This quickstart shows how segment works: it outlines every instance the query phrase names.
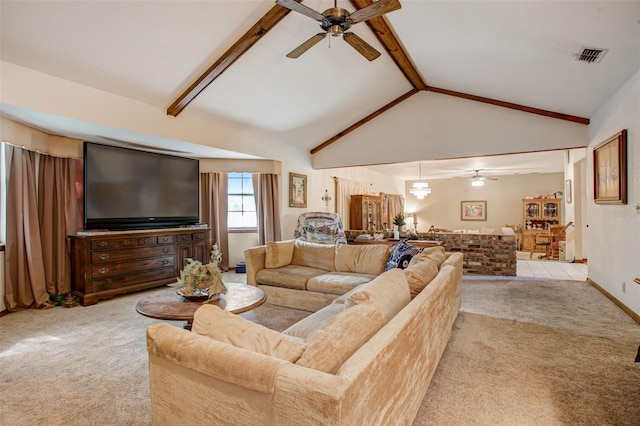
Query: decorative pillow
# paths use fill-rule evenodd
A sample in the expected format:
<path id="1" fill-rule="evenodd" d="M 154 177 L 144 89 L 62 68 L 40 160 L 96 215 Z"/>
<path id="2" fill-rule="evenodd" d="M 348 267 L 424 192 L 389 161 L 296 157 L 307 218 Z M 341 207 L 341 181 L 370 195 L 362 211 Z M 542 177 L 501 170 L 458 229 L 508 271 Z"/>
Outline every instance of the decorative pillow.
<path id="1" fill-rule="evenodd" d="M 271 241 L 267 242 L 265 252 L 265 268 L 272 269 L 282 267 L 291 264 L 295 242 L 294 240 L 289 240 L 285 241 Z"/>
<path id="2" fill-rule="evenodd" d="M 360 286 L 352 293 L 347 297 L 344 303 L 344 308 L 349 309 L 355 305 L 364 304 L 370 304 L 377 307 L 383 315 L 385 320 L 385 324 L 389 321 L 409 303 L 411 299 L 408 284 L 402 270 L 396 268 L 382 274 L 366 284 Z"/>
<path id="3" fill-rule="evenodd" d="M 305 351 L 296 364 L 331 374 L 335 374 L 346 360 L 354 353 L 376 333 L 384 326 L 384 319 L 382 314 L 374 305 L 363 304 L 346 309 L 325 323 L 308 338 Z"/>
<path id="4" fill-rule="evenodd" d="M 396 268 L 405 269 L 409 264 L 409 263 L 414 256 L 422 252 L 423 248 L 412 246 L 401 240 L 394 248 L 391 253 L 388 260 L 385 270 L 386 271 Z"/>
<path id="5" fill-rule="evenodd" d="M 283 334 L 265 327 L 223 310 L 214 305 L 204 305 L 195 312 L 192 328 L 192 332 L 248 350 L 292 362 L 296 362 L 304 352 L 306 347 L 304 343 L 290 339 Z"/>

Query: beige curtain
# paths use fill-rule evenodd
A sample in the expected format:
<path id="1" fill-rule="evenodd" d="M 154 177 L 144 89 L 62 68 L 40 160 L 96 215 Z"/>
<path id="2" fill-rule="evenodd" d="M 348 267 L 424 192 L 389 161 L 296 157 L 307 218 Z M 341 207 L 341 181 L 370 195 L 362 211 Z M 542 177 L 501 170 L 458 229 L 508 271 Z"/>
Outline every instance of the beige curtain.
<path id="1" fill-rule="evenodd" d="M 262 245 L 269 241 L 281 241 L 280 204 L 278 175 L 274 174 L 266 174 L 254 173 L 252 176 L 257 217 L 259 244 Z"/>
<path id="2" fill-rule="evenodd" d="M 381 194 L 383 199 L 383 221 L 388 223 L 389 228 L 393 226 L 393 220 L 398 213 L 404 212 L 404 208 L 405 202 L 404 196 L 396 194 Z"/>
<path id="3" fill-rule="evenodd" d="M 201 222 L 207 223 L 211 227 L 213 241 L 217 243 L 222 256 L 222 261 L 220 265 L 221 271 L 229 271 L 228 227 L 227 223 L 228 201 L 228 173 L 200 173 L 201 186 L 200 190 L 201 196 Z"/>
<path id="4" fill-rule="evenodd" d="M 334 177 L 335 185 L 335 193 L 336 195 L 335 208 L 342 221 L 344 229 L 350 229 L 349 216 L 349 212 L 351 199 L 351 195 L 362 194 L 370 195 L 375 194 L 370 183 L 356 181 L 342 178 Z"/>
<path id="5" fill-rule="evenodd" d="M 9 311 L 16 311 L 32 307 L 41 308 L 53 307 L 48 301 L 49 297 L 46 288 L 44 266 L 37 207 L 36 180 L 36 153 L 6 143 L 7 198 L 7 227 L 5 257 L 5 294 L 4 298 L 6 306 Z"/>
<path id="6" fill-rule="evenodd" d="M 78 231 L 77 224 L 78 207 L 75 183 L 75 170 L 80 159 L 60 158 L 40 154 L 38 197 L 38 208 L 41 240 L 44 259 L 44 268 L 47 292 L 50 294 L 67 293 L 71 290 L 71 275 L 69 235 L 73 235 Z"/>

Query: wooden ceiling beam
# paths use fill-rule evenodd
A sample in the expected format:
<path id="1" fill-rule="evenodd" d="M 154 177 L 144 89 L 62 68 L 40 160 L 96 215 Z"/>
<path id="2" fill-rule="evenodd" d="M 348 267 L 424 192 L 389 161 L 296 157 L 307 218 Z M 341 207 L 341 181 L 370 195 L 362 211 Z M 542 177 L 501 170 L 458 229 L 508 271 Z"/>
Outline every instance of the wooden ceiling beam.
<path id="1" fill-rule="evenodd" d="M 356 123 L 350 126 L 333 137 L 314 148 L 310 152 L 311 154 L 315 154 L 349 133 L 368 122 L 407 99 L 419 91 L 415 89 L 413 89 L 367 116 Z"/>
<path id="2" fill-rule="evenodd" d="M 377 38 L 413 87 L 417 90 L 425 90 L 427 87 L 420 74 L 413 64 L 408 55 L 386 21 L 383 16 L 381 16 L 365 21 L 365 22 L 373 32 Z M 373 3 L 372 0 L 349 0 L 356 9 L 361 9 Z"/>
<path id="3" fill-rule="evenodd" d="M 587 118 L 564 114 L 546 110 L 530 107 L 513 103 L 483 97 L 445 89 L 428 86 L 425 90 L 432 92 L 474 101 L 516 110 L 562 120 L 588 125 L 591 121 Z"/>
<path id="4" fill-rule="evenodd" d="M 202 75 L 184 92 L 179 97 L 167 110 L 167 115 L 177 116 L 187 105 L 241 56 L 245 53 L 256 43 L 270 30 L 278 24 L 290 11 L 290 10 L 276 4 L 255 24 L 219 58 L 208 68 L 206 72 Z M 303 0 L 296 0 L 299 4 Z"/>

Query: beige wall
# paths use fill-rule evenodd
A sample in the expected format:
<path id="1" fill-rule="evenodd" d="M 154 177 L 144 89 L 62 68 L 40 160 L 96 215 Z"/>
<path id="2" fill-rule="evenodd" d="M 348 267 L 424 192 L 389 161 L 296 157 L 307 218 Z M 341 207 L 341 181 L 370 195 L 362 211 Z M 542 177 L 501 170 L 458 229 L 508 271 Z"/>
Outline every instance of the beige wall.
<path id="1" fill-rule="evenodd" d="M 588 227 L 587 235 L 589 272 L 589 277 L 617 299 L 640 316 L 640 285 L 634 283 L 633 278 L 640 278 L 640 104 L 640 70 L 592 117 L 589 128 L 590 140 L 586 157 L 586 188 L 587 192 L 586 199 Z M 628 138 L 627 143 L 627 205 L 611 205 L 595 204 L 593 200 L 593 162 L 592 149 L 623 129 L 627 129 Z"/>
<path id="2" fill-rule="evenodd" d="M 458 178 L 433 180 L 428 182 L 433 192 L 423 200 L 419 200 L 408 193 L 413 181 L 407 181 L 406 186 L 407 198 L 407 212 L 416 212 L 418 221 L 418 231 L 426 232 L 432 224 L 437 228 L 456 229 L 479 229 L 483 227 L 494 228 L 497 233 L 506 224 L 513 225 L 522 224 L 522 199 L 528 196 L 543 195 L 563 190 L 564 177 L 561 172 L 551 174 L 540 174 L 499 176 L 497 181 L 487 181 L 483 187 L 471 187 L 471 180 Z M 461 201 L 476 201 L 483 200 L 487 201 L 487 221 L 461 221 L 460 212 Z"/>

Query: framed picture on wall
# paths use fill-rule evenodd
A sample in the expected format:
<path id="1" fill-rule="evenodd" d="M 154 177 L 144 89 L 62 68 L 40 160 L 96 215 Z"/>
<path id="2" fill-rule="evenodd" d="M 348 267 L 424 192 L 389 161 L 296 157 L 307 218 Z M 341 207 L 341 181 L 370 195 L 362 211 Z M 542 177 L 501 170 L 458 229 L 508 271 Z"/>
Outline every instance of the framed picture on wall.
<path id="1" fill-rule="evenodd" d="M 598 204 L 627 204 L 626 167 L 626 145 L 627 133 L 625 129 L 610 138 L 601 144 L 594 148 L 593 154 L 594 174 L 594 201 Z"/>
<path id="2" fill-rule="evenodd" d="M 294 173 L 289 173 L 289 207 L 294 207 L 307 208 L 307 176 L 305 175 Z"/>
<path id="3" fill-rule="evenodd" d="M 487 201 L 461 201 L 461 221 L 487 221 Z"/>

